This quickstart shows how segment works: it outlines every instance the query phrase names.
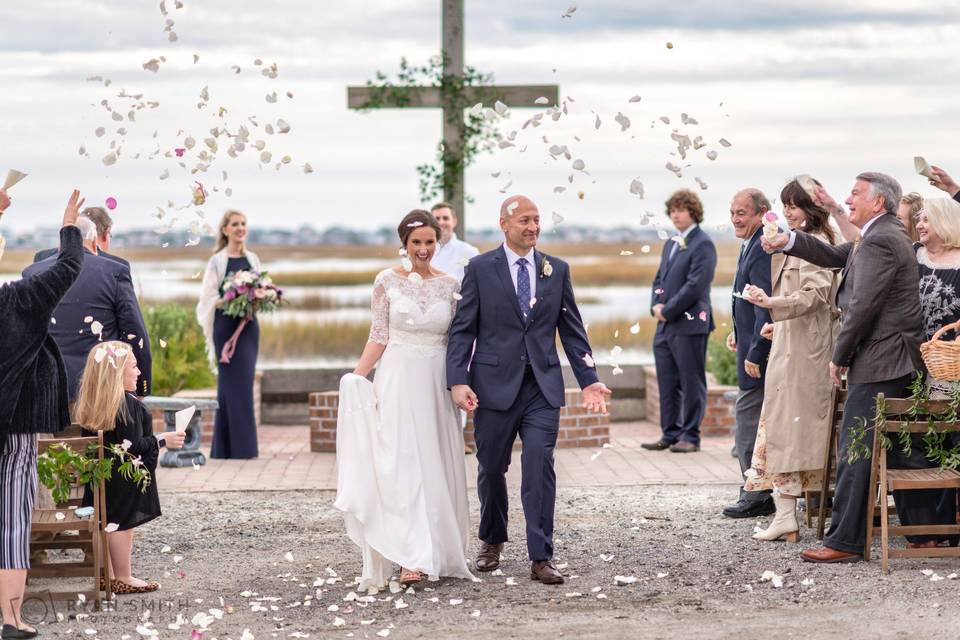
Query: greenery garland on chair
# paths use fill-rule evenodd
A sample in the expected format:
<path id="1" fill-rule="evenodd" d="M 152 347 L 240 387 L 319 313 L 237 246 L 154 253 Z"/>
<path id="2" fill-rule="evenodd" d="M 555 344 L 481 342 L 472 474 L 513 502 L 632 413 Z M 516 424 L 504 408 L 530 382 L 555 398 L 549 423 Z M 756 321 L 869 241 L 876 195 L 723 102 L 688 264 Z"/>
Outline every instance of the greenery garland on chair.
<path id="1" fill-rule="evenodd" d="M 949 448 L 945 445 L 950 431 L 938 431 L 933 428 L 935 422 L 957 422 L 960 411 L 960 384 L 954 383 L 947 399 L 947 406 L 941 413 L 923 413 L 924 404 L 929 401 L 930 385 L 922 374 L 918 371 L 909 388 L 911 405 L 904 415 L 906 422 L 926 421 L 929 429 L 922 436 L 926 457 L 943 469 L 957 470 L 960 466 L 960 444 Z M 850 439 L 846 453 L 848 463 L 852 464 L 862 459 L 869 459 L 872 454 L 872 448 L 866 444 L 867 432 L 875 429 L 880 438 L 880 446 L 886 451 L 891 450 L 894 445 L 892 438 L 881 430 L 886 423 L 886 400 L 877 396 L 873 423 L 869 425 L 865 417 L 859 416 L 849 428 Z M 912 451 L 912 433 L 904 427 L 897 434 L 897 439 L 903 452 L 909 456 Z"/>
<path id="2" fill-rule="evenodd" d="M 51 491 L 54 502 L 57 506 L 66 504 L 70 497 L 71 487 L 75 485 L 95 484 L 112 478 L 114 457 L 98 458 L 98 445 L 90 443 L 85 454 L 78 453 L 61 442 L 48 447 L 38 458 L 37 472 L 40 482 Z M 122 445 L 110 445 L 108 452 L 121 462 L 116 470 L 123 478 L 133 481 L 143 493 L 151 483 L 151 473 L 143 467 L 141 457 L 130 454 Z"/>

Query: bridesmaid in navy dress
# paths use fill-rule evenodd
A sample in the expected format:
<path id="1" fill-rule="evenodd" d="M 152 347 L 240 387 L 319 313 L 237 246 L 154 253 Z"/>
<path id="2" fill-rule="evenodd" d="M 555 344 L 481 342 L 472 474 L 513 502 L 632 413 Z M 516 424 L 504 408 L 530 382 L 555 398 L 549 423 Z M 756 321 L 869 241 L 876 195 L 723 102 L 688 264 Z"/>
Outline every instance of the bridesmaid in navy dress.
<path id="1" fill-rule="evenodd" d="M 198 310 L 198 317 L 207 337 L 211 360 L 215 360 L 218 372 L 217 400 L 219 405 L 215 420 L 211 458 L 253 459 L 258 456 L 257 427 L 255 418 L 253 390 L 259 342 L 259 327 L 256 317 L 252 318 L 240 333 L 233 356 L 228 363 L 221 362 L 221 355 L 225 344 L 233 335 L 242 319 L 224 315 L 218 307 L 224 278 L 242 270 L 260 271 L 260 262 L 256 255 L 244 247 L 247 232 L 245 215 L 236 211 L 227 211 L 220 223 L 216 252 L 208 264 Z"/>

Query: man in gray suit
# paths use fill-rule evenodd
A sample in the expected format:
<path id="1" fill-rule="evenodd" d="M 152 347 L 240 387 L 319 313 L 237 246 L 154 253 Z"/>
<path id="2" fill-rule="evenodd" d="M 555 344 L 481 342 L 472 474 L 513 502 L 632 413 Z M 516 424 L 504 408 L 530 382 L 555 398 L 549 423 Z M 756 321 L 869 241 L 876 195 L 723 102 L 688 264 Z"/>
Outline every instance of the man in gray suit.
<path id="1" fill-rule="evenodd" d="M 872 516 L 872 502 L 869 495 L 870 459 L 848 464 L 846 458 L 851 426 L 863 419 L 872 425 L 876 396 L 881 393 L 888 397 L 906 397 L 915 372 L 925 370 L 918 348 L 924 336 L 918 289 L 919 276 L 917 261 L 909 239 L 896 215 L 902 189 L 895 179 L 882 173 L 868 172 L 859 174 L 847 203 L 850 221 L 860 229 L 861 239 L 832 247 L 804 233 L 780 233 L 771 241 L 763 240 L 763 248 L 769 252 L 780 250 L 823 267 L 843 269 L 836 301 L 842 314 L 842 324 L 828 372 L 836 386 L 843 374 L 847 375 L 848 391 L 840 437 L 840 456 L 831 523 L 822 548 L 807 549 L 801 554 L 804 561 L 826 563 L 860 561 L 864 550 L 866 518 Z M 890 467 L 903 466 L 906 460 L 898 446 L 888 452 Z M 865 443 L 872 447 L 873 432 L 869 430 Z"/>

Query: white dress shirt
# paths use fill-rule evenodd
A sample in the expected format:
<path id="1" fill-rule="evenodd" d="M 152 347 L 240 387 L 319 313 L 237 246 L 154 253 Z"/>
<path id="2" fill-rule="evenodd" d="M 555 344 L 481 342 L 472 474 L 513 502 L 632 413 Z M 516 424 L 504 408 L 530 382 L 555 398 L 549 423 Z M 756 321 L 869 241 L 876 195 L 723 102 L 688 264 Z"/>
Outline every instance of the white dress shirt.
<path id="1" fill-rule="evenodd" d="M 518 286 L 518 272 L 519 268 L 517 261 L 523 256 L 527 261 L 526 269 L 529 277 L 531 300 L 536 299 L 536 290 L 538 275 L 538 267 L 535 263 L 535 254 L 534 249 L 530 249 L 527 255 L 521 256 L 514 252 L 504 243 L 503 248 L 507 258 L 509 269 L 515 292 L 516 293 Z"/>
<path id="2" fill-rule="evenodd" d="M 469 259 L 479 254 L 477 248 L 453 236 L 450 241 L 445 244 L 438 244 L 431 262 L 433 267 L 462 281 L 464 276 L 464 269 Z"/>
<path id="3" fill-rule="evenodd" d="M 678 234 L 685 241 L 689 235 L 694 229 L 698 227 L 698 223 L 692 223 L 687 229 L 682 232 L 678 232 L 677 236 Z M 679 243 L 674 239 L 670 239 L 673 243 L 670 254 L 668 260 L 672 260 L 679 249 Z"/>

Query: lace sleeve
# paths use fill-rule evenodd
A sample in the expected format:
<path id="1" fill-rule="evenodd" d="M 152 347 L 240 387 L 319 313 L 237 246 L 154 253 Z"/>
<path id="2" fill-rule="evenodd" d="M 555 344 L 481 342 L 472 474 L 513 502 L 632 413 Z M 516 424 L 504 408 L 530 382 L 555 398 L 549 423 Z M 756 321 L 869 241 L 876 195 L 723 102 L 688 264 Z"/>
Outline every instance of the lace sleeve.
<path id="1" fill-rule="evenodd" d="M 372 316 L 370 333 L 368 341 L 383 345 L 388 344 L 389 334 L 389 299 L 385 288 L 381 278 L 377 278 L 373 291 L 371 307 L 372 309 Z"/>

